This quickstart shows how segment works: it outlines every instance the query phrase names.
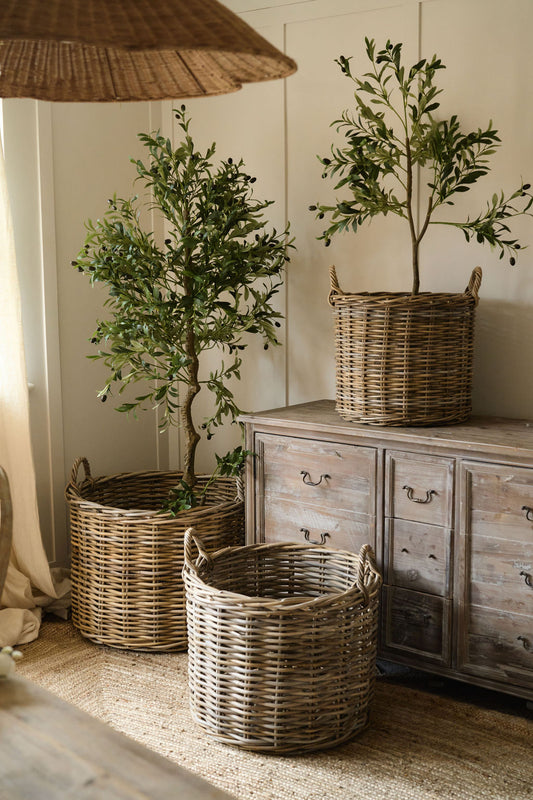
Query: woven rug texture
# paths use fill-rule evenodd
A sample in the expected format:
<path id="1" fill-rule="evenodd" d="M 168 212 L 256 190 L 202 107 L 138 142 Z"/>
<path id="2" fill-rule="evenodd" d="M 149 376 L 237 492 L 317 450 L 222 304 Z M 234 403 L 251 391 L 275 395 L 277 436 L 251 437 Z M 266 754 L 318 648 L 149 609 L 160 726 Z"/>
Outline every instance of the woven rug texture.
<path id="1" fill-rule="evenodd" d="M 82 638 L 70 623 L 49 618 L 42 625 L 40 639 L 24 647 L 24 659 L 17 664 L 18 673 L 195 773 L 241 800 L 522 800 L 533 797 L 533 720 L 526 715 L 511 714 L 422 691 L 396 681 L 378 679 L 370 727 L 350 742 L 329 750 L 295 757 L 251 753 L 212 741 L 192 720 L 188 709 L 187 654 L 135 653 L 99 646 Z"/>

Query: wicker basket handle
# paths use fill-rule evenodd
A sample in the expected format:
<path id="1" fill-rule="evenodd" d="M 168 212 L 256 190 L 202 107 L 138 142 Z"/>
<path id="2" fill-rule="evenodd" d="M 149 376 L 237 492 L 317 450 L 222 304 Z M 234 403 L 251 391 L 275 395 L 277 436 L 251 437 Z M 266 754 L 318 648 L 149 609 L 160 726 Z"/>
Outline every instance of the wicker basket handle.
<path id="1" fill-rule="evenodd" d="M 244 500 L 244 481 L 242 475 L 237 475 L 236 480 L 237 500 L 242 501 Z"/>
<path id="2" fill-rule="evenodd" d="M 365 544 L 360 548 L 359 555 L 359 565 L 357 579 L 357 586 L 363 594 L 367 603 L 368 601 L 368 590 L 365 581 L 365 574 L 369 568 L 375 575 L 379 575 L 377 568 L 374 551 L 370 544 Z"/>
<path id="3" fill-rule="evenodd" d="M 88 460 L 84 457 L 80 457 L 75 460 L 71 472 L 71 483 L 78 485 L 78 472 L 81 465 L 83 465 L 85 474 L 85 480 L 92 478 L 91 474 L 90 467 Z"/>
<path id="4" fill-rule="evenodd" d="M 481 284 L 482 276 L 482 268 L 478 266 L 474 268 L 467 287 L 465 293 L 472 295 L 476 306 L 479 300 L 478 292 Z"/>
<path id="5" fill-rule="evenodd" d="M 186 567 L 198 574 L 198 568 L 205 563 L 209 569 L 212 565 L 212 560 L 209 554 L 203 548 L 201 540 L 197 535 L 194 527 L 190 527 L 185 531 L 184 540 L 184 558 Z M 198 554 L 195 558 L 195 548 Z"/>
<path id="6" fill-rule="evenodd" d="M 330 282 L 330 291 L 328 297 L 328 301 L 331 306 L 333 306 L 335 297 L 341 295 L 345 294 L 341 289 L 339 285 L 335 266 L 331 265 L 329 268 Z"/>

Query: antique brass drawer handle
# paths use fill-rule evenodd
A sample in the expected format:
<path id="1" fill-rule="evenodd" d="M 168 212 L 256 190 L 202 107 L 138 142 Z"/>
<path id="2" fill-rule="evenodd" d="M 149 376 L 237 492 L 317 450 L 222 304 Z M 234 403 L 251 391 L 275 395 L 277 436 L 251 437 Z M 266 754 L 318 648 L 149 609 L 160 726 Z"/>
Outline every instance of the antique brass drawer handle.
<path id="1" fill-rule="evenodd" d="M 406 491 L 408 499 L 413 502 L 421 504 L 426 504 L 432 502 L 433 496 L 437 494 L 436 490 L 426 490 L 426 499 L 414 497 L 414 489 L 408 485 L 404 485 L 402 488 Z"/>
<path id="2" fill-rule="evenodd" d="M 311 479 L 310 473 L 304 470 L 299 473 L 304 477 L 302 479 L 304 483 L 309 486 L 316 486 L 320 485 L 323 480 L 330 479 L 330 474 L 322 474 L 317 482 L 313 482 Z"/>
<path id="3" fill-rule="evenodd" d="M 523 576 L 525 581 L 526 585 L 532 588 L 533 588 L 532 575 L 524 571 L 520 571 L 520 576 Z"/>
<path id="4" fill-rule="evenodd" d="M 521 641 L 523 645 L 523 648 L 528 652 L 532 652 L 533 650 L 533 649 L 530 642 L 526 637 L 522 636 L 518 636 L 516 641 Z"/>
<path id="5" fill-rule="evenodd" d="M 522 510 L 526 512 L 525 516 L 527 520 L 533 522 L 533 508 L 532 508 L 525 505 L 523 507 L 522 505 Z"/>
<path id="6" fill-rule="evenodd" d="M 331 536 L 328 532 L 320 533 L 320 542 L 316 541 L 310 539 L 310 532 L 307 528 L 300 528 L 300 532 L 303 532 L 305 540 L 314 545 L 324 545 L 327 538 Z"/>

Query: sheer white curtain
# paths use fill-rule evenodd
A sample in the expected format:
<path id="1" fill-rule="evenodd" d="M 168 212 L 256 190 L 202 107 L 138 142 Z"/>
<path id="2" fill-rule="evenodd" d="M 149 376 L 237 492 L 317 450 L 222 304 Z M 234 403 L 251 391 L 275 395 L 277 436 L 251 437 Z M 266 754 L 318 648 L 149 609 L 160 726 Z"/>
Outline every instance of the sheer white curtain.
<path id="1" fill-rule="evenodd" d="M 0 463 L 6 471 L 10 484 L 13 506 L 13 545 L 5 585 L 0 601 L 0 646 L 20 644 L 32 641 L 38 634 L 43 606 L 59 611 L 68 605 L 69 582 L 58 574 L 53 574 L 49 567 L 41 536 L 36 495 L 35 476 L 30 434 L 28 391 L 23 343 L 20 297 L 10 208 L 2 149 L 0 148 L 0 423 Z"/>

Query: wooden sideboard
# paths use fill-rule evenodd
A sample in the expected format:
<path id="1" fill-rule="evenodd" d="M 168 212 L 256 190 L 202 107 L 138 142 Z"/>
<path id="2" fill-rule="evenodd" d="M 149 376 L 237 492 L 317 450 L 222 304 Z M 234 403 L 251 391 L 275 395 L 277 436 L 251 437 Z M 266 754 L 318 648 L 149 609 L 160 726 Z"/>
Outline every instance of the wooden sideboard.
<path id="1" fill-rule="evenodd" d="M 248 462 L 246 486 L 247 542 L 308 541 L 341 549 L 358 550 L 363 543 L 372 543 L 384 579 L 380 633 L 380 654 L 383 658 L 533 700 L 533 421 L 475 417 L 465 424 L 425 428 L 403 428 L 360 425 L 340 419 L 333 402 L 325 400 L 241 416 L 246 428 L 246 447 L 255 454 Z"/>

